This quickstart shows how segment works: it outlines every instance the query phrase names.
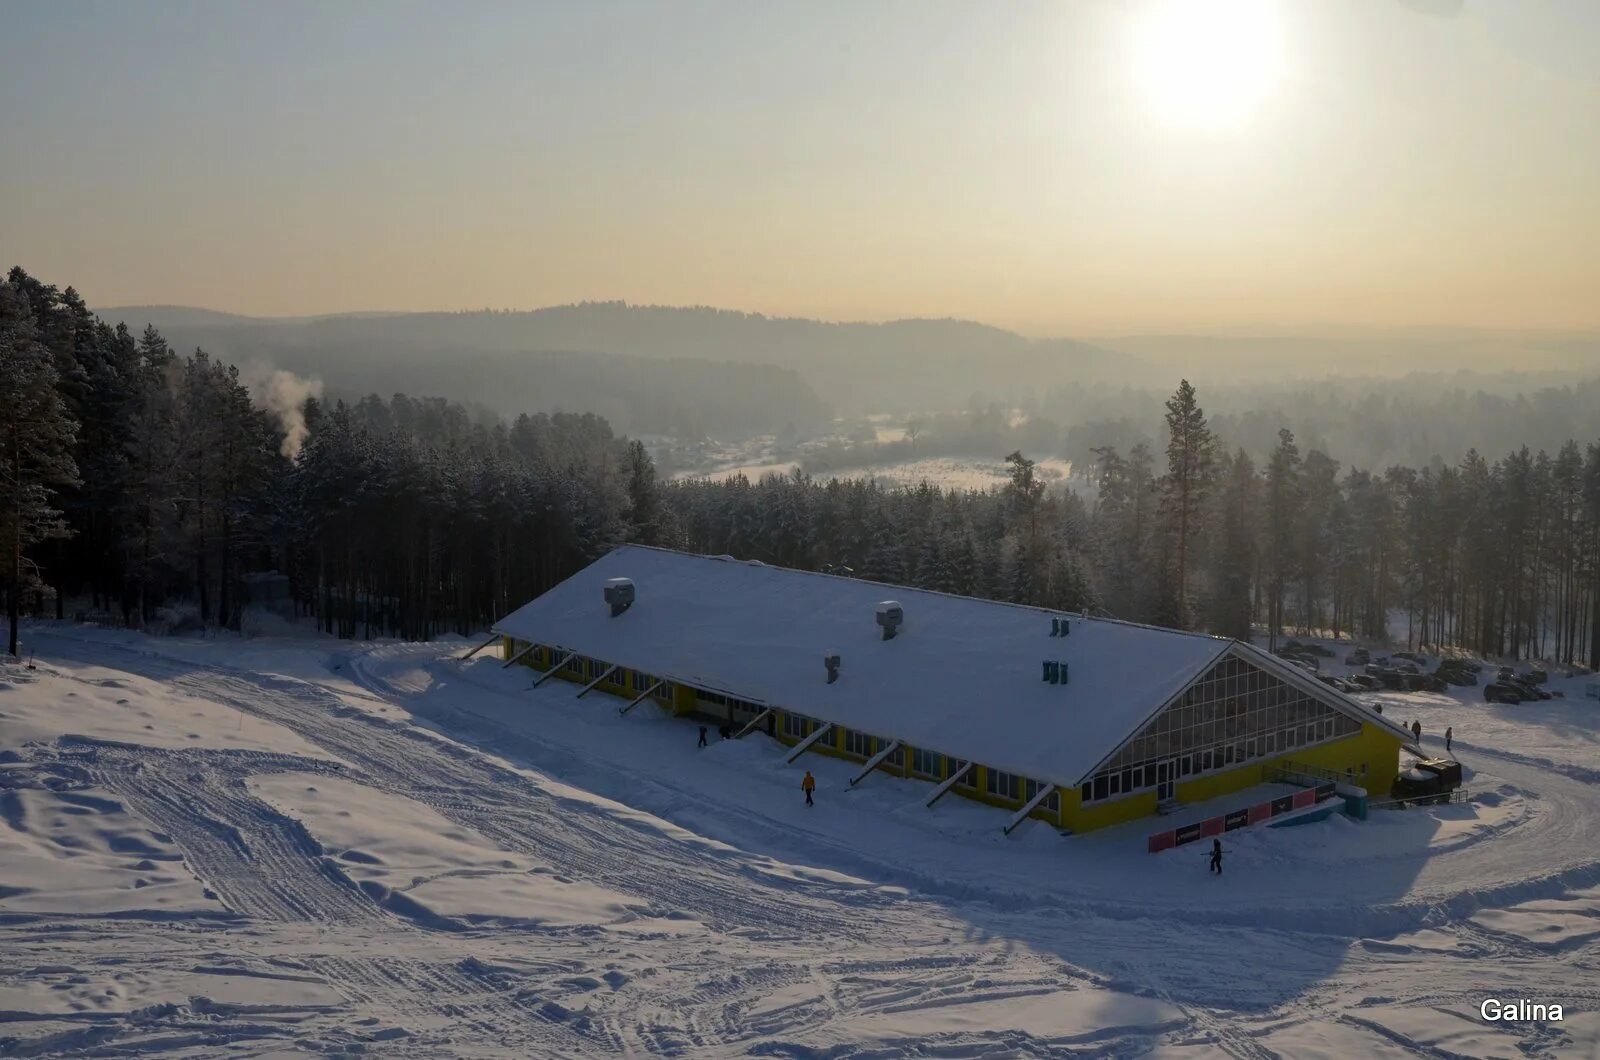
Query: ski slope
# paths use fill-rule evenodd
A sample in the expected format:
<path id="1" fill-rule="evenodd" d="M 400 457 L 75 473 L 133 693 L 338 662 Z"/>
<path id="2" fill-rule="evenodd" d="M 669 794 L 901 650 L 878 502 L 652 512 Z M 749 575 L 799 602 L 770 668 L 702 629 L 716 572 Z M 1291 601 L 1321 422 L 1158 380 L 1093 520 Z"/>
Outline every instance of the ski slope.
<path id="1" fill-rule="evenodd" d="M 1600 1039 L 1600 705 L 1572 699 L 1505 708 L 1461 698 L 1385 695 L 1386 713 L 1423 718 L 1426 745 L 1451 722 L 1477 803 L 1233 834 L 1222 879 L 1209 878 L 1200 852 L 1143 853 L 1143 824 L 1067 839 L 1034 821 L 1002 838 L 1003 812 L 952 798 L 925 810 L 927 785 L 876 775 L 850 790 L 850 765 L 816 756 L 786 767 L 780 747 L 761 735 L 695 748 L 696 726 L 645 707 L 619 718 L 615 700 L 556 681 L 530 692 L 531 672 L 486 658 L 454 662 L 464 645 L 354 645 L 319 639 L 181 640 L 50 624 L 28 629 L 38 668 L 0 671 L 0 1055 L 264 1056 L 308 1052 L 419 1056 L 757 1055 L 799 1057 L 1142 1055 L 1598 1055 Z M 1489 996 L 1563 1003 L 1562 1023 L 1495 1025 L 1478 1016 Z M 805 766 L 818 776 L 818 806 L 804 808 L 797 784 Z"/>

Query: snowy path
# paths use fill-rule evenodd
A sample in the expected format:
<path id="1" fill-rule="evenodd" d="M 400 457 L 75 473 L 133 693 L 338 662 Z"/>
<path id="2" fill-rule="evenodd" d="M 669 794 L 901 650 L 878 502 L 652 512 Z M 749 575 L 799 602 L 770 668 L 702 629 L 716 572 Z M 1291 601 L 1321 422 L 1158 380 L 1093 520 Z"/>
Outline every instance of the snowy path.
<path id="1" fill-rule="evenodd" d="M 0 1055 L 254 1055 L 287 1049 L 421 1056 L 654 1054 L 815 1056 L 1136 1054 L 1219 1050 L 1238 1056 L 1372 1053 L 1590 1055 L 1600 1040 L 1600 881 L 1593 877 L 1600 806 L 1594 785 L 1509 756 L 1483 755 L 1477 767 L 1514 795 L 1494 824 L 1432 851 L 1356 862 L 1343 829 L 1323 835 L 1338 852 L 1339 892 L 1300 893 L 1329 863 L 1282 864 L 1290 880 L 1240 878 L 1233 891 L 1165 880 L 1074 860 L 1071 844 L 1043 831 L 1024 844 L 981 845 L 894 816 L 892 786 L 810 821 L 775 812 L 761 783 L 765 764 L 728 757 L 684 771 L 657 745 L 654 778 L 632 743 L 600 734 L 616 712 L 570 713 L 570 688 L 540 699 L 537 718 L 490 667 L 466 680 L 439 648 L 389 647 L 325 658 L 321 677 L 292 646 L 276 667 L 254 652 L 243 669 L 207 646 L 149 641 L 130 651 L 83 631 L 37 629 L 41 694 L 111 683 L 168 728 L 152 684 L 185 705 L 214 704 L 235 720 L 173 747 L 100 737 L 73 719 L 55 739 L 0 743 L 0 806 L 19 835 L 43 831 L 30 799 L 100 791 L 173 847 L 210 894 L 183 911 L 7 910 L 0 867 Z M 483 849 L 485 862 L 408 879 L 396 856 L 409 826 L 383 827 L 384 806 L 435 816 L 458 830 L 450 857 Z M 1494 1027 L 1475 1017 L 1479 996 L 1550 996 L 1576 1007 L 1566 1025 Z M 590 901 L 591 917 L 567 924 L 508 914 L 508 892 L 544 881 Z M 264 782 L 323 801 L 292 814 L 262 795 Z M 26 700 L 27 684 L 0 688 L 0 737 Z M 730 803 L 723 769 L 747 770 L 743 800 Z M 340 831 L 374 836 L 361 850 L 328 845 Z M 781 773 L 772 795 L 793 798 Z"/>

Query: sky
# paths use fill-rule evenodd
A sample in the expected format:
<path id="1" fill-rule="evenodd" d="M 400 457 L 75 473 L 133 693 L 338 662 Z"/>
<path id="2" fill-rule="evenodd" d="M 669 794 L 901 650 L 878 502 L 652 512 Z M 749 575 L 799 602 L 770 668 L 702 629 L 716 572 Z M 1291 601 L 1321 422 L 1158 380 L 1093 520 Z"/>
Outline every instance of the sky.
<path id="1" fill-rule="evenodd" d="M 1600 329 L 1600 5 L 1583 0 L 1084 0 L 1080 2 L 534 3 L 68 3 L 5 0 L 0 50 L 0 262 L 78 288 L 93 305 L 187 304 L 263 316 L 371 310 L 526 308 L 591 299 L 702 305 L 833 319 L 966 316 L 1039 336 L 1364 325 Z"/>

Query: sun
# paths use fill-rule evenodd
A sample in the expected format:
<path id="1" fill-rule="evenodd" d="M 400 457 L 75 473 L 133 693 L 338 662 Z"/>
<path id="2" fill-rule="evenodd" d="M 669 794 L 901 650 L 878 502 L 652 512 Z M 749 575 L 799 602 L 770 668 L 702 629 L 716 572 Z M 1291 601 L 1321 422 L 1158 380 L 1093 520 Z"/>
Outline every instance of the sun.
<path id="1" fill-rule="evenodd" d="M 1272 94 L 1281 75 L 1282 47 L 1276 7 L 1270 0 L 1156 0 L 1138 14 L 1133 36 L 1133 65 L 1135 76 L 1154 109 L 1173 124 L 1202 130 L 1233 128 L 1248 120 Z"/>

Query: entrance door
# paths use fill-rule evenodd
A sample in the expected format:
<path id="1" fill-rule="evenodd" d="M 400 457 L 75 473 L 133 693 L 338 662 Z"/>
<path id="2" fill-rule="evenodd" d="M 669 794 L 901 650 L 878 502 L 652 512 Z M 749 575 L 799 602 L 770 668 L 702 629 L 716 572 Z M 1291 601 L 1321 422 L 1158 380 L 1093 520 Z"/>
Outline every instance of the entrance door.
<path id="1" fill-rule="evenodd" d="M 1178 770 L 1178 764 L 1176 759 L 1157 763 L 1157 779 L 1156 790 L 1158 801 L 1164 801 L 1175 797 L 1175 786 Z"/>

